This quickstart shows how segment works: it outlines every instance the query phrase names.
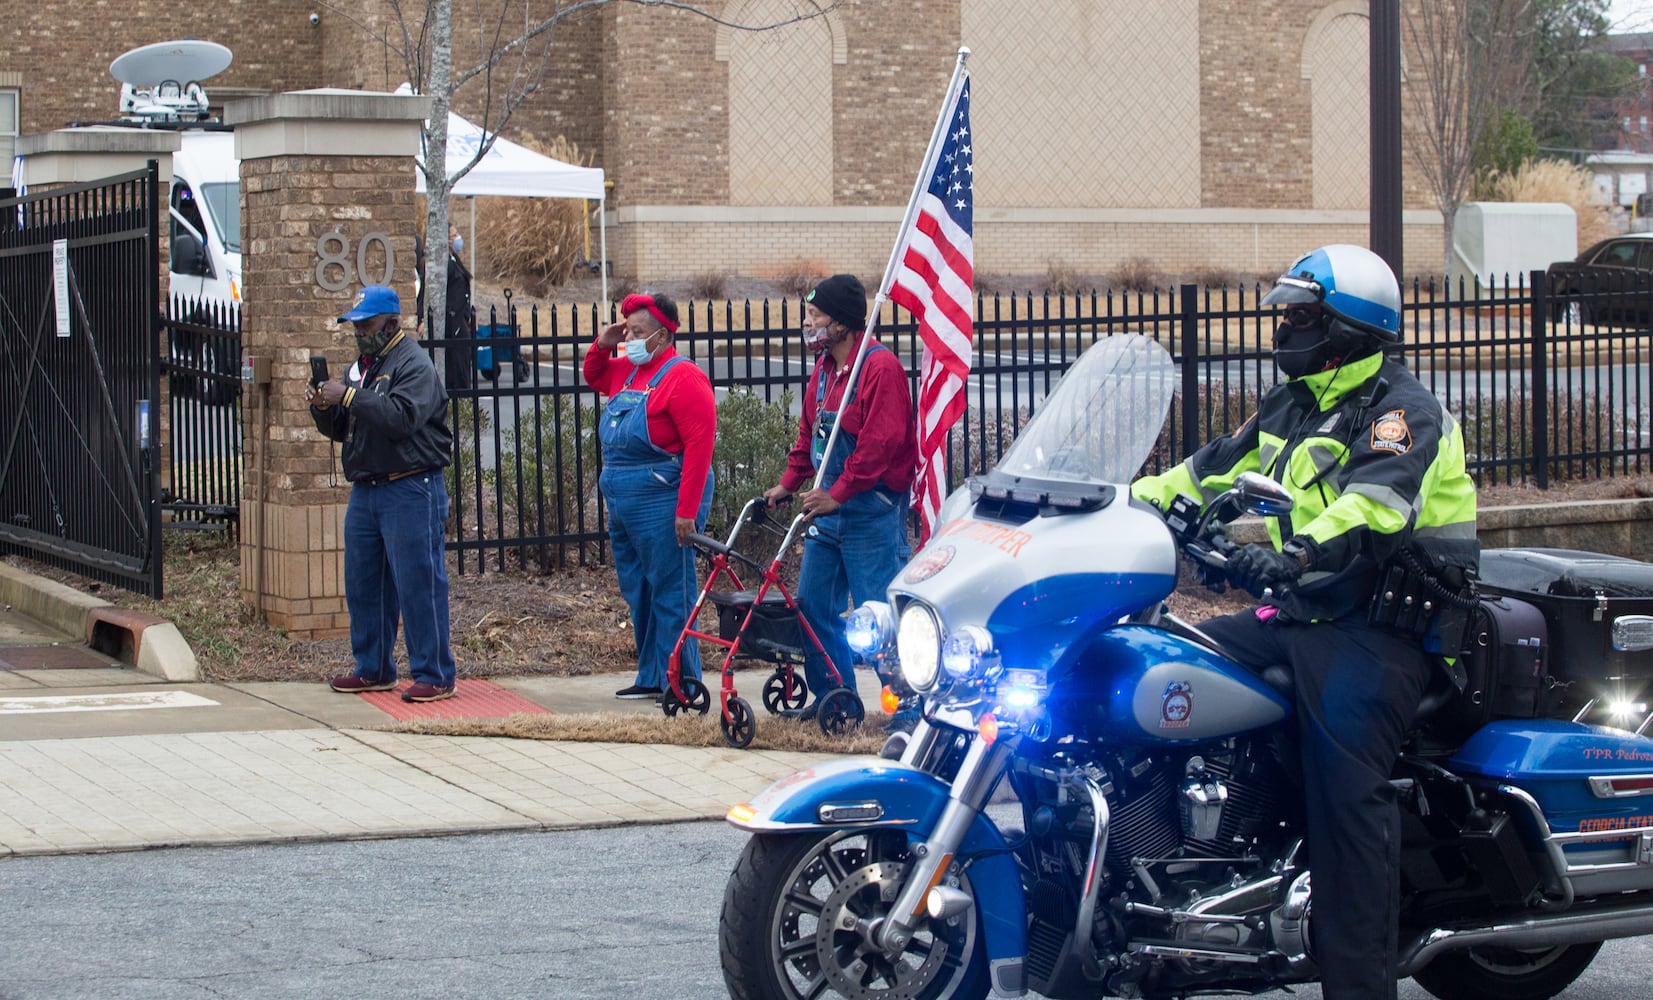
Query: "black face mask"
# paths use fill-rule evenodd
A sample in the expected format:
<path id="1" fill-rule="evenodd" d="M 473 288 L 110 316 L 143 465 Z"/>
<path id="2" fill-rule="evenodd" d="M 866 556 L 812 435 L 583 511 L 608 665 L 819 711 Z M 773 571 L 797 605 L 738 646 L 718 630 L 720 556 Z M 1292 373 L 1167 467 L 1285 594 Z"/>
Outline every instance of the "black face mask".
<path id="1" fill-rule="evenodd" d="M 1281 371 L 1289 378 L 1293 379 L 1324 370 L 1331 361 L 1331 348 L 1328 324 L 1323 320 L 1310 327 L 1295 326 L 1282 322 L 1275 331 L 1273 342 L 1273 357 Z"/>

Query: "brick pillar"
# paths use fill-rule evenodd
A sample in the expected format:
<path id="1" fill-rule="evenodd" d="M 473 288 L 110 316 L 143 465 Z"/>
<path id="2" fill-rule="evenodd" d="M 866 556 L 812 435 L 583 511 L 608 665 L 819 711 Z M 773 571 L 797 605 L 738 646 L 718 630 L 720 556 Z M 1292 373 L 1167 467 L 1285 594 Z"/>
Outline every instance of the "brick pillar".
<path id="1" fill-rule="evenodd" d="M 326 355 L 331 373 L 342 374 L 355 357 L 350 328 L 337 322 L 363 284 L 390 283 L 403 299 L 405 329 L 412 330 L 415 157 L 429 99 L 352 91 L 320 90 L 280 94 L 235 103 L 226 108 L 225 121 L 235 126 L 241 179 L 244 282 L 243 343 L 247 358 L 270 358 L 270 384 L 248 386 L 244 407 L 245 473 L 242 504 L 241 597 L 263 611 L 267 623 L 308 639 L 344 634 L 348 627 L 343 584 L 343 517 L 349 489 L 339 464 L 338 447 L 317 432 L 303 396 L 311 353 Z"/>

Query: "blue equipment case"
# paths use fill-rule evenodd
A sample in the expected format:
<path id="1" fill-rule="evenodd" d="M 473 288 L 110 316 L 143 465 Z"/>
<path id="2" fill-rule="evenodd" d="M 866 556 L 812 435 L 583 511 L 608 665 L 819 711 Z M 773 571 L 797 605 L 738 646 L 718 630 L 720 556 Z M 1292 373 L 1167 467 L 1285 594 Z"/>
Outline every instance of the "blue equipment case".
<path id="1" fill-rule="evenodd" d="M 476 352 L 476 361 L 478 373 L 490 381 L 497 381 L 500 373 L 499 359 L 495 359 L 495 348 L 482 342 L 494 338 L 510 338 L 512 334 L 508 324 L 477 325 L 475 335 L 478 341 Z"/>

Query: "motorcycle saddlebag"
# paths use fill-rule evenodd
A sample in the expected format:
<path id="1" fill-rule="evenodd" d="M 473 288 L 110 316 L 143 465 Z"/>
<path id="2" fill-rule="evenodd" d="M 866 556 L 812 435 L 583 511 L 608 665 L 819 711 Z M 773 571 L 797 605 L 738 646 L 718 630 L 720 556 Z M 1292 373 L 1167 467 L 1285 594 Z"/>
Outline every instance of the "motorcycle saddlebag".
<path id="1" fill-rule="evenodd" d="M 1530 719 L 1542 716 L 1548 646 L 1546 621 L 1538 609 L 1525 601 L 1502 597 L 1481 599 L 1469 625 L 1463 662 L 1467 681 L 1460 698 L 1455 702 L 1454 721 L 1470 732 L 1494 719 Z"/>
<path id="2" fill-rule="evenodd" d="M 1653 680 L 1653 650 L 1626 652 L 1612 648 L 1610 627 L 1617 616 L 1629 614 L 1653 614 L 1653 564 L 1617 556 L 1573 550 L 1538 548 L 1485 549 L 1481 554 L 1480 589 L 1483 594 L 1509 596 L 1533 604 L 1543 613 L 1550 635 L 1549 673 L 1561 681 L 1624 678 Z"/>

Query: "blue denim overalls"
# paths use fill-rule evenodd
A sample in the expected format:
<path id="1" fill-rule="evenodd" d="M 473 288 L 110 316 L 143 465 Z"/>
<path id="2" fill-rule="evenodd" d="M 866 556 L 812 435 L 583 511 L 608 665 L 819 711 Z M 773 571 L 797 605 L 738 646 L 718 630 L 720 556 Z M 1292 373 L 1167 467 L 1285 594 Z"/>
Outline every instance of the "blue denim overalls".
<path id="1" fill-rule="evenodd" d="M 630 610 L 638 656 L 636 686 L 664 689 L 670 655 L 698 592 L 694 547 L 678 545 L 674 528 L 683 457 L 654 446 L 648 434 L 646 398 L 673 366 L 688 359 L 679 356 L 665 363 L 642 390 L 627 388 L 613 395 L 598 423 L 604 466 L 598 483 L 608 505 L 608 527 L 620 588 Z M 681 657 L 682 676 L 699 678 L 701 666 L 696 642 L 685 642 Z M 714 488 L 710 469 L 696 517 L 696 531 L 704 530 Z"/>
<path id="2" fill-rule="evenodd" d="M 854 604 L 883 599 L 886 587 L 910 556 L 907 534 L 908 494 L 895 492 L 880 483 L 846 501 L 834 513 L 816 518 L 807 531 L 797 593 L 799 605 L 846 686 L 853 688 L 853 658 L 845 637 L 844 614 L 853 598 Z M 823 411 L 828 373 L 823 370 L 817 383 L 816 431 L 811 444 L 811 462 L 819 471 L 827 440 L 840 411 Z M 826 468 L 817 477 L 817 488 L 828 489 L 842 474 L 857 442 L 854 436 L 840 430 Z M 831 688 L 827 667 L 810 644 L 806 644 L 805 680 L 817 698 Z M 889 348 L 877 344 L 868 347 L 868 355 Z M 846 409 L 854 396 L 853 390 L 839 405 Z M 911 419 L 904 412 L 899 419 Z"/>

